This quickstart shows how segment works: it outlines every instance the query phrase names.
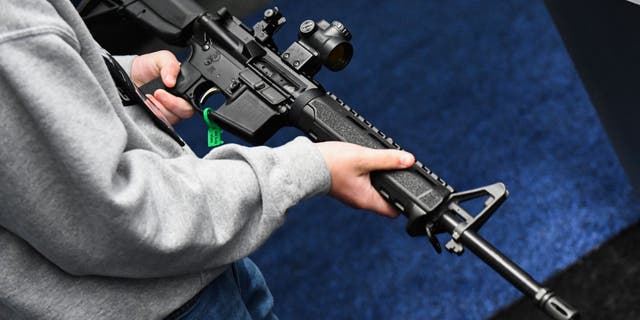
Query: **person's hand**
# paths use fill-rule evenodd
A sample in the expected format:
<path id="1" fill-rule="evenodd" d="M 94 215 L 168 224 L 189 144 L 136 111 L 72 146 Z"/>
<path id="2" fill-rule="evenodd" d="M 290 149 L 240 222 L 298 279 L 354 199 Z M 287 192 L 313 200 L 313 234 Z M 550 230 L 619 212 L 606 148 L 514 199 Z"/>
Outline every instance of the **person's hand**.
<path id="1" fill-rule="evenodd" d="M 331 186 L 330 195 L 355 208 L 373 211 L 388 217 L 398 217 L 398 211 L 385 200 L 375 189 L 371 184 L 369 172 L 383 170 L 405 169 L 413 165 L 415 161 L 414 156 L 407 152 L 389 149 L 372 149 L 353 144 L 341 142 L 322 142 L 317 145 L 326 162 L 331 175 Z"/>
<path id="2" fill-rule="evenodd" d="M 170 52 L 166 50 L 159 51 L 139 56 L 133 60 L 131 74 L 132 80 L 137 86 L 141 86 L 154 79 L 160 77 L 166 87 L 171 88 L 175 86 L 177 77 L 180 71 L 180 64 L 174 55 Z M 170 123 L 174 124 L 182 119 L 186 119 L 192 117 L 194 113 L 193 107 L 184 99 L 177 97 L 162 89 L 158 89 L 153 94 L 152 99 Z"/>

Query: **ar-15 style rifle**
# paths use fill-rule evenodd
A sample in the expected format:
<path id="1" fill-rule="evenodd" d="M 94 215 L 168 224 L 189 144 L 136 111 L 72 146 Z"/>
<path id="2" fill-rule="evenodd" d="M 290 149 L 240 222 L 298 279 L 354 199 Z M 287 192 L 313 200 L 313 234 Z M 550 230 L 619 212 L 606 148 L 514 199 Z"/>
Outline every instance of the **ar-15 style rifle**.
<path id="1" fill-rule="evenodd" d="M 283 126 L 295 126 L 314 141 L 344 141 L 372 148 L 401 148 L 398 144 L 337 97 L 329 93 L 313 78 L 323 65 L 333 71 L 340 71 L 350 62 L 353 52 L 350 33 L 343 23 L 306 20 L 300 25 L 298 39 L 283 52 L 279 52 L 271 36 L 287 21 L 277 8 L 265 10 L 263 19 L 250 28 L 223 8 L 215 13 L 209 13 L 191 0 L 101 0 L 98 5 L 82 12 L 87 20 L 107 11 L 118 11 L 141 22 L 168 43 L 191 48 L 189 57 L 183 62 L 176 86 L 169 91 L 188 100 L 208 121 L 212 120 L 223 128 L 253 144 L 262 144 Z M 381 195 L 408 218 L 407 231 L 411 236 L 426 236 L 437 252 L 442 250 L 435 234 L 447 232 L 452 238 L 445 246 L 448 251 L 460 255 L 466 247 L 526 295 L 534 300 L 539 307 L 553 319 L 579 319 L 578 312 L 548 289 L 543 287 L 522 269 L 480 236 L 476 232 L 506 199 L 508 192 L 503 184 L 499 183 L 473 190 L 455 193 L 451 186 L 420 162 L 416 162 L 410 169 L 374 172 L 371 177 L 372 183 Z M 462 207 L 461 202 L 486 197 L 484 208 L 474 217 Z M 223 94 L 226 102 L 217 109 L 203 109 L 204 102 L 213 94 Z M 149 87 L 163 87 L 161 80 L 157 79 Z"/>

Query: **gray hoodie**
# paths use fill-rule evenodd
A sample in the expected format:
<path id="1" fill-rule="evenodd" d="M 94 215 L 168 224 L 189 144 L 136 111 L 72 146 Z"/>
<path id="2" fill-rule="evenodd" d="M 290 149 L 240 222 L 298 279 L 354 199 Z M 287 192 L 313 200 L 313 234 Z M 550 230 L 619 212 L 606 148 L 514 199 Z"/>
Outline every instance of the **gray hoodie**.
<path id="1" fill-rule="evenodd" d="M 328 191 L 330 181 L 328 170 L 316 147 L 307 139 L 299 138 L 279 148 L 226 146 L 216 148 L 201 160 L 186 147 L 182 147 L 155 125 L 141 106 L 124 107 L 96 45 L 69 0 L 4 0 L 0 12 L 0 215 L 0 319 L 159 319 L 179 307 L 224 270 L 228 264 L 250 254 L 284 221 L 286 210 L 304 198 Z M 131 67 L 129 59 L 121 59 L 125 69 Z"/>

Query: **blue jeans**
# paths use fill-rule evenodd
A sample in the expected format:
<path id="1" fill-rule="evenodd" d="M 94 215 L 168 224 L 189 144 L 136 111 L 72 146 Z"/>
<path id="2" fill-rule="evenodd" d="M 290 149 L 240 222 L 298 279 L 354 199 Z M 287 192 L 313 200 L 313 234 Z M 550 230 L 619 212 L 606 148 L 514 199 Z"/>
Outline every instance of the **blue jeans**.
<path id="1" fill-rule="evenodd" d="M 202 320 L 221 319 L 228 320 L 243 319 L 252 320 L 259 319 L 278 320 L 277 316 L 273 312 L 273 298 L 259 269 L 250 259 L 245 258 L 234 263 L 223 273 L 202 290 L 185 310 L 176 315 L 172 314 L 172 318 L 178 320 Z"/>

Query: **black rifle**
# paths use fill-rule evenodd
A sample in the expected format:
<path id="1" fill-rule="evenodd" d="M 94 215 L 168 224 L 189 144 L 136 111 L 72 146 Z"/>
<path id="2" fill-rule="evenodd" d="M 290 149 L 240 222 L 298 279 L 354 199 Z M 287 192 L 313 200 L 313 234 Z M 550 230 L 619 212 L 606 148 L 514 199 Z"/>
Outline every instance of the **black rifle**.
<path id="1" fill-rule="evenodd" d="M 336 96 L 327 92 L 313 78 L 323 65 L 333 71 L 339 71 L 348 64 L 352 56 L 351 34 L 342 23 L 306 20 L 300 25 L 298 40 L 280 54 L 271 36 L 287 21 L 277 8 L 265 10 L 263 19 L 250 28 L 223 8 L 215 13 L 208 13 L 193 1 L 181 0 L 101 0 L 94 6 L 87 6 L 82 13 L 86 21 L 107 12 L 117 11 L 142 23 L 168 43 L 191 48 L 189 57 L 183 62 L 176 86 L 169 91 L 190 101 L 194 107 L 223 128 L 253 144 L 262 144 L 284 125 L 298 128 L 314 141 L 344 141 L 372 148 L 402 149 L 399 145 Z M 508 195 L 505 185 L 499 183 L 473 190 L 455 193 L 452 187 L 423 164 L 417 161 L 410 169 L 374 172 L 371 176 L 373 186 L 392 204 L 408 218 L 407 231 L 411 236 L 426 236 L 437 252 L 442 252 L 436 234 L 446 232 L 453 237 L 445 246 L 448 251 L 460 255 L 465 247 L 473 252 L 523 293 L 536 301 L 537 305 L 553 319 L 579 319 L 579 313 L 548 289 L 543 287 L 522 269 L 476 233 Z M 461 206 L 461 202 L 486 197 L 484 208 L 474 217 Z M 223 94 L 226 102 L 217 109 L 203 109 L 204 102 L 213 94 Z M 149 87 L 164 87 L 160 79 L 156 79 Z"/>

